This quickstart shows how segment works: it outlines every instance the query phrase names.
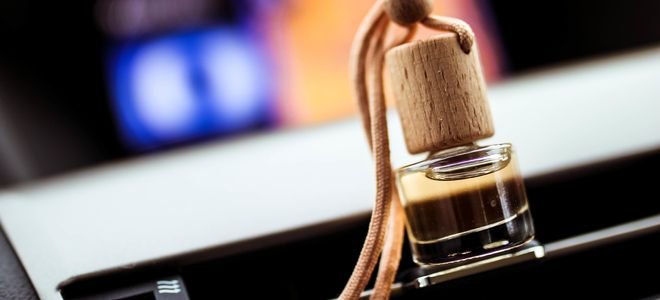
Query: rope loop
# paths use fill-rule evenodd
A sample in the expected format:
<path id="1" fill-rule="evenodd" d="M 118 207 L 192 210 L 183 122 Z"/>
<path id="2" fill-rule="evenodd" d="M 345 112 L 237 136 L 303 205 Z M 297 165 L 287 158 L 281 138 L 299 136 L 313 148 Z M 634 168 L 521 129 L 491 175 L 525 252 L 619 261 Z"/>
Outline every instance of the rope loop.
<path id="1" fill-rule="evenodd" d="M 474 34 L 470 26 L 465 22 L 459 19 L 454 18 L 450 17 L 440 16 L 426 16 L 420 23 L 426 27 L 433 29 L 453 32 L 457 34 L 458 42 L 462 49 L 464 53 L 469 54 L 474 44 L 475 39 Z"/>

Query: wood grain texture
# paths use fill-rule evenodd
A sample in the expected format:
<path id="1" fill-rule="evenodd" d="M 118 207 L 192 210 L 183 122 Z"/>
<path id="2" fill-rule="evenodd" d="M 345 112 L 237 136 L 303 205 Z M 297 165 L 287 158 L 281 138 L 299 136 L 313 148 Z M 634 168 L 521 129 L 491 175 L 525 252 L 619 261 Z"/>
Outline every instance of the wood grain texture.
<path id="1" fill-rule="evenodd" d="M 390 87 L 396 101 L 409 153 L 433 152 L 455 146 L 473 142 L 494 135 L 494 127 L 487 99 L 486 86 L 483 76 L 476 47 L 467 55 L 461 50 L 454 33 L 445 33 L 429 39 L 403 45 L 390 50 L 387 55 L 387 63 L 390 79 Z"/>

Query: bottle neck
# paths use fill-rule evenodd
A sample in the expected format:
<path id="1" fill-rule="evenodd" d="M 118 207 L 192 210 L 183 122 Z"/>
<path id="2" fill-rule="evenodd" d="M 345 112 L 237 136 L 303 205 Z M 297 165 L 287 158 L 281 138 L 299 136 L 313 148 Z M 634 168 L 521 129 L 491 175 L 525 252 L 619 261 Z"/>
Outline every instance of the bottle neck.
<path id="1" fill-rule="evenodd" d="M 463 144 L 457 146 L 453 146 L 449 148 L 445 148 L 434 152 L 430 152 L 428 156 L 428 158 L 436 157 L 438 156 L 442 156 L 456 152 L 461 152 L 470 149 L 476 148 L 480 147 L 475 143 L 477 142 L 473 142 L 469 143 Z"/>

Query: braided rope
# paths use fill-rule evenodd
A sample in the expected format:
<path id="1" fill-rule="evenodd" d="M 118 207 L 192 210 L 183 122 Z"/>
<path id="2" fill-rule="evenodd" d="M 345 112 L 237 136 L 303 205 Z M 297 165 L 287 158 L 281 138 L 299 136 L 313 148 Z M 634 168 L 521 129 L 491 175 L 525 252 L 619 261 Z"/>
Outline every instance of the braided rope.
<path id="1" fill-rule="evenodd" d="M 358 299 L 368 283 L 381 254 L 378 274 L 371 299 L 389 299 L 391 286 L 399 265 L 404 234 L 405 216 L 396 192 L 392 174 L 382 74 L 384 66 L 384 58 L 387 51 L 393 47 L 410 41 L 415 33 L 416 23 L 407 25 L 404 35 L 394 38 L 389 42 L 385 42 L 390 20 L 383 7 L 383 1 L 379 0 L 370 10 L 358 29 L 351 51 L 350 74 L 364 130 L 374 159 L 376 178 L 376 195 L 367 235 L 355 267 L 339 298 L 343 300 Z M 468 54 L 474 43 L 474 36 L 469 26 L 461 20 L 445 17 L 426 16 L 419 22 L 430 28 L 455 32 L 462 50 Z"/>

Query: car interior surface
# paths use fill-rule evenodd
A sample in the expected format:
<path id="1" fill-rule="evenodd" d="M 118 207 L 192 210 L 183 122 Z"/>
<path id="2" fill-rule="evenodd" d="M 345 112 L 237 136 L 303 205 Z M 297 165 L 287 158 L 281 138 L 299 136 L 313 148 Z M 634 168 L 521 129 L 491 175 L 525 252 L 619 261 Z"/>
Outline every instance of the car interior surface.
<path id="1" fill-rule="evenodd" d="M 358 25 L 376 1 L 232 0 L 98 0 L 83 2 L 8 0 L 0 4 L 0 268 L 0 299 L 91 300 L 280 299 L 336 299 L 347 283 L 365 242 L 376 193 L 374 165 L 349 79 L 349 56 Z M 480 146 L 513 143 L 533 223 L 533 237 L 510 249 L 449 263 L 423 263 L 409 223 L 390 299 L 659 299 L 660 285 L 655 274 L 660 267 L 660 202 L 656 198 L 660 155 L 660 1 L 567 1 L 518 3 L 492 0 L 437 0 L 432 14 L 464 19 L 475 33 L 495 134 L 475 143 Z M 409 154 L 406 122 L 397 109 L 392 75 L 384 74 L 391 165 L 397 171 L 434 156 L 427 153 Z M 439 33 L 420 25 L 415 40 L 433 39 Z M 374 292 L 375 274 L 359 299 L 366 299 Z M 506 240 L 483 245 L 483 249 L 508 246 Z"/>

